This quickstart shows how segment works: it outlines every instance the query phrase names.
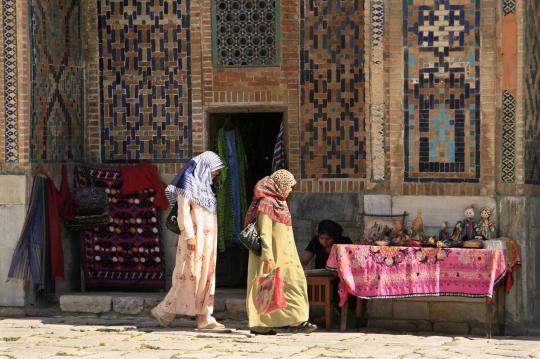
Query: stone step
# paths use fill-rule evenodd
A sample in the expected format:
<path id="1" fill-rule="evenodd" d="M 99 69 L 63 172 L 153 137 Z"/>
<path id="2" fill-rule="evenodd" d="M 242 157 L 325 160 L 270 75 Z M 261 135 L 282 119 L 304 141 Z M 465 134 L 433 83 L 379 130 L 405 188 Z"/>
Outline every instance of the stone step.
<path id="1" fill-rule="evenodd" d="M 138 293 L 116 292 L 76 292 L 65 294 L 60 296 L 59 303 L 61 311 L 67 313 L 87 313 L 99 315 L 111 315 L 148 316 L 150 310 L 158 304 L 165 296 L 165 292 L 157 293 Z M 214 311 L 217 317 L 236 319 L 240 319 L 246 316 L 245 305 L 245 289 L 217 289 L 215 296 Z"/>

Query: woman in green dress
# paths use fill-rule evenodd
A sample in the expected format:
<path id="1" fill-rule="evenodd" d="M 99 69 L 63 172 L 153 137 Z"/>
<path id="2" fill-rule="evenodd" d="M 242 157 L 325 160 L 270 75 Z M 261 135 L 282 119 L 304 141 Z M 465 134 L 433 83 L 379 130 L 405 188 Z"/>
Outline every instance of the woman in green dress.
<path id="1" fill-rule="evenodd" d="M 262 253 L 260 257 L 252 253 L 249 254 L 248 275 L 248 287 L 246 303 L 250 330 L 256 334 L 275 334 L 274 328 L 288 327 L 292 332 L 313 332 L 318 327 L 307 322 L 309 315 L 309 305 L 307 291 L 307 285 L 304 273 L 298 254 L 294 239 L 291 217 L 286 200 L 296 182 L 293 175 L 285 170 L 278 170 L 268 177 L 263 178 L 255 185 L 253 200 L 246 216 L 246 224 L 257 220 L 257 226 L 261 239 Z M 256 286 L 255 279 L 271 270 L 279 266 L 284 283 L 284 291 L 287 307 L 268 314 L 258 314 L 256 307 Z"/>

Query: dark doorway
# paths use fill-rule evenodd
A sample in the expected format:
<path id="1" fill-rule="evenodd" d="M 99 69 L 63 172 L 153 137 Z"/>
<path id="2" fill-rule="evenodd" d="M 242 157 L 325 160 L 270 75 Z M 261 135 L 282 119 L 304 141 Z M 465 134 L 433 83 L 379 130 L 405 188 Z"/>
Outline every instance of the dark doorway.
<path id="1" fill-rule="evenodd" d="M 248 206 L 251 201 L 254 186 L 257 181 L 271 173 L 273 153 L 281 122 L 284 114 L 273 112 L 255 112 L 253 113 L 210 113 L 208 123 L 209 147 L 216 150 L 217 131 L 225 125 L 229 128 L 234 128 L 238 130 L 245 149 L 247 160 L 246 190 Z M 231 245 L 226 248 L 225 252 L 217 253 L 216 284 L 219 287 L 231 287 L 242 288 L 246 287 L 248 252 L 241 244 Z"/>

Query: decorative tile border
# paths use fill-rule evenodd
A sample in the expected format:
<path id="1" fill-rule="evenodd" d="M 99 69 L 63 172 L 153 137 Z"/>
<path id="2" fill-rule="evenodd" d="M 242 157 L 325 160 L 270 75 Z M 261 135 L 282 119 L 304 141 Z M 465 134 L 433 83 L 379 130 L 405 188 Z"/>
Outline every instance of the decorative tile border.
<path id="1" fill-rule="evenodd" d="M 18 110 L 18 89 L 17 76 L 18 72 L 17 63 L 17 27 L 16 0 L 2 0 L 3 22 L 3 31 L 4 71 L 3 75 L 4 87 L 5 134 L 5 161 L 9 163 L 17 163 L 19 159 L 19 147 Z"/>
<path id="2" fill-rule="evenodd" d="M 386 176 L 385 147 L 385 138 L 386 134 L 385 127 L 384 79 L 384 12 L 385 14 L 384 0 L 370 0 L 371 45 L 370 85 L 370 127 L 371 149 L 371 173 L 372 181 L 377 182 L 384 181 Z"/>
<path id="3" fill-rule="evenodd" d="M 502 0 L 502 4 L 503 14 L 505 16 L 516 12 L 516 0 Z"/>
<path id="4" fill-rule="evenodd" d="M 501 180 L 506 183 L 512 183 L 515 181 L 516 151 L 516 98 L 508 91 L 503 91 L 503 96 L 502 103 L 503 107 L 502 114 L 502 145 L 501 168 Z"/>
<path id="5" fill-rule="evenodd" d="M 501 77 L 502 99 L 501 124 L 502 122 L 501 137 L 501 157 L 500 161 L 501 181 L 505 183 L 514 183 L 516 176 L 516 105 L 517 83 L 517 33 L 516 0 L 502 0 L 502 7 L 503 15 L 501 23 L 501 54 L 500 59 L 502 63 L 502 75 Z"/>

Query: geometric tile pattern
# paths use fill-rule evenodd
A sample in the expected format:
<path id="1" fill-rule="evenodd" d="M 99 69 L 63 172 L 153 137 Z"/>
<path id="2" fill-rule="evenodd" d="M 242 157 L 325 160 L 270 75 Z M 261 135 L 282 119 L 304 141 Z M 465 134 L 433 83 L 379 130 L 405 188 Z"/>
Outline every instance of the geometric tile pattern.
<path id="1" fill-rule="evenodd" d="M 524 95 L 525 129 L 525 183 L 532 184 L 540 184 L 540 78 L 538 75 L 540 71 L 540 3 L 536 0 L 526 0 L 524 12 L 525 14 L 525 50 L 525 67 L 524 71 L 525 87 Z"/>
<path id="2" fill-rule="evenodd" d="M 191 155 L 191 69 L 189 0 L 127 0 L 121 1 L 97 0 L 99 46 L 101 133 L 101 156 L 103 162 L 122 163 L 144 160 L 152 162 L 175 162 L 188 159 Z"/>
<path id="3" fill-rule="evenodd" d="M 311 0 L 301 1 L 300 8 L 300 84 L 301 88 L 300 105 L 301 178 L 366 178 L 365 126 L 365 107 L 364 48 L 364 10 L 363 1 L 336 0 L 336 1 Z"/>
<path id="4" fill-rule="evenodd" d="M 83 160 L 84 136 L 84 78 L 83 73 L 80 10 L 80 3 L 75 1 L 49 0 L 32 0 L 30 9 L 31 13 L 32 67 L 32 98 L 30 156 L 32 162 L 77 162 Z"/>
<path id="5" fill-rule="evenodd" d="M 501 167 L 501 178 L 503 182 L 510 183 L 515 182 L 516 150 L 516 98 L 508 91 L 503 91 L 502 106 L 502 144 Z"/>
<path id="6" fill-rule="evenodd" d="M 370 17 L 371 45 L 370 90 L 370 118 L 371 156 L 372 180 L 377 183 L 385 179 L 385 115 L 384 76 L 384 0 L 370 0 Z"/>
<path id="7" fill-rule="evenodd" d="M 516 11 L 516 0 L 502 0 L 502 4 L 503 16 L 505 16 L 511 13 L 515 13 Z"/>
<path id="8" fill-rule="evenodd" d="M 18 117 L 18 97 L 17 76 L 18 72 L 17 65 L 17 27 L 16 4 L 16 0 L 2 0 L 2 12 L 3 16 L 2 20 L 3 32 L 3 58 L 4 62 L 3 81 L 4 101 L 3 108 L 5 112 L 5 161 L 9 163 L 16 163 L 19 159 Z"/>
<path id="9" fill-rule="evenodd" d="M 276 46 L 279 32 L 279 0 L 261 0 L 255 1 L 249 0 L 245 1 L 235 0 L 212 0 L 212 6 L 214 58 L 215 65 L 235 67 L 246 66 L 265 66 L 278 64 L 278 54 Z"/>
<path id="10" fill-rule="evenodd" d="M 478 182 L 480 175 L 480 60 L 480 0 L 403 0 L 404 19 L 403 32 L 404 42 L 405 84 L 404 106 L 405 118 L 405 182 Z"/>

